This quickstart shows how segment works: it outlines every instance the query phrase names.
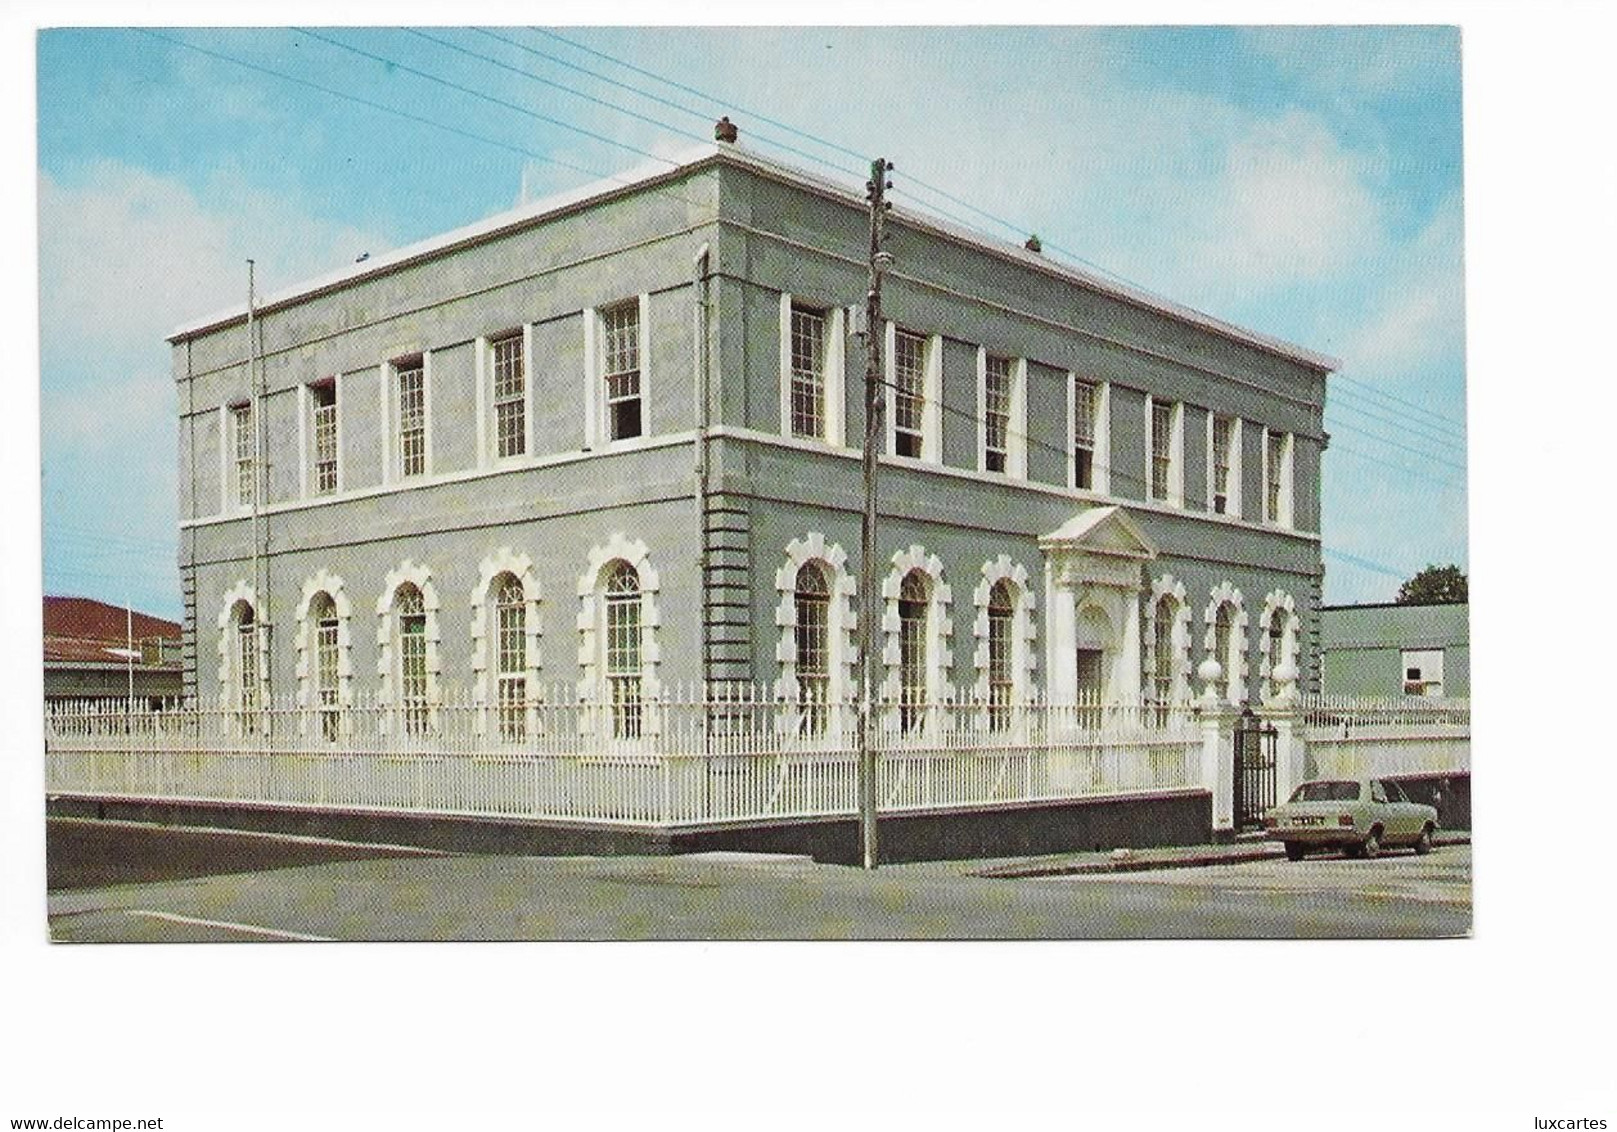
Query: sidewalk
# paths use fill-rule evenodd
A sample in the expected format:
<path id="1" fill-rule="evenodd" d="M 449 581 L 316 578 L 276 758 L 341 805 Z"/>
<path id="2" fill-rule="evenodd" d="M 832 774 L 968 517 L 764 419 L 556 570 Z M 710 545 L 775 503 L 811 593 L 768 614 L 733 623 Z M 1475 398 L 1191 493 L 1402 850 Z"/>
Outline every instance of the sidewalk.
<path id="1" fill-rule="evenodd" d="M 1109 873 L 1227 865 L 1284 858 L 1284 850 L 1279 843 L 1256 838 L 1244 838 L 1233 843 L 1059 854 L 994 863 L 971 871 L 969 875 L 993 879 Z M 1445 831 L 1437 834 L 1433 842 L 1438 846 L 1471 844 L 1471 831 Z"/>

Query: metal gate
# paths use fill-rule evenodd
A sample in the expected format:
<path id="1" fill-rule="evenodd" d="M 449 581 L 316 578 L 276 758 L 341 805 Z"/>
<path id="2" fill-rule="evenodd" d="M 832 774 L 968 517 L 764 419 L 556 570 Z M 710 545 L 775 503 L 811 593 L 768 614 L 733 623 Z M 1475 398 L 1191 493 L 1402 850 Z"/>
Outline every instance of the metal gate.
<path id="1" fill-rule="evenodd" d="M 1236 832 L 1261 827 L 1264 813 L 1276 804 L 1276 757 L 1278 732 L 1272 723 L 1260 721 L 1248 707 L 1238 719 L 1234 734 L 1233 813 Z"/>

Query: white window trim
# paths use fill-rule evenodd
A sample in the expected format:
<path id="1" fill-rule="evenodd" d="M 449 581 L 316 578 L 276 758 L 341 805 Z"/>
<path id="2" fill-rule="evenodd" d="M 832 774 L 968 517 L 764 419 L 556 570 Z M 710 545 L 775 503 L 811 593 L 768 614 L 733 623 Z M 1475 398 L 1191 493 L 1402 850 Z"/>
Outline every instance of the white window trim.
<path id="1" fill-rule="evenodd" d="M 418 356 L 410 353 L 401 354 L 380 365 L 381 383 L 382 419 L 384 423 L 382 448 L 384 484 L 414 484 L 431 479 L 434 474 L 433 381 L 432 351 L 423 349 L 419 354 L 422 372 L 423 398 L 423 471 L 414 475 L 404 476 L 402 465 L 403 452 L 398 433 L 403 421 L 398 388 L 399 360 Z"/>
<path id="2" fill-rule="evenodd" d="M 524 464 L 533 457 L 533 323 L 525 323 L 520 327 L 493 335 L 478 336 L 475 343 L 476 423 L 477 467 L 482 468 L 504 468 Z M 514 337 L 520 337 L 522 345 L 523 385 L 523 452 L 513 456 L 500 456 L 495 385 L 494 345 Z"/>
<path id="3" fill-rule="evenodd" d="M 978 345 L 976 359 L 977 389 L 977 469 L 987 474 L 1001 474 L 1018 479 L 1027 479 L 1027 395 L 1028 363 L 1025 357 L 995 354 L 1010 361 L 1010 377 L 1005 444 L 1005 470 L 1001 473 L 989 473 L 987 457 L 987 368 L 989 353 L 986 346 Z"/>
<path id="4" fill-rule="evenodd" d="M 1029 581 L 1030 574 L 1022 564 L 1014 564 L 1008 555 L 1002 554 L 981 566 L 981 577 L 973 593 L 975 615 L 973 631 L 975 640 L 973 664 L 976 673 L 974 691 L 979 704 L 988 705 L 990 693 L 989 603 L 993 587 L 1004 579 L 1016 587 L 1017 599 L 1012 619 L 1012 706 L 1022 706 L 1031 700 L 1036 684 L 1037 644 L 1036 599 Z"/>
<path id="5" fill-rule="evenodd" d="M 1226 416 L 1210 409 L 1206 414 L 1205 476 L 1206 488 L 1205 508 L 1209 513 L 1218 514 L 1214 509 L 1216 492 L 1214 435 L 1216 420 L 1221 418 L 1230 421 L 1231 428 L 1228 489 L 1226 493 L 1226 510 L 1221 514 L 1231 518 L 1240 518 L 1241 513 L 1242 439 L 1244 423 L 1240 417 Z"/>
<path id="6" fill-rule="evenodd" d="M 1245 700 L 1248 677 L 1247 647 L 1249 620 L 1240 589 L 1226 580 L 1220 582 L 1211 592 L 1209 602 L 1204 611 L 1204 631 L 1203 651 L 1205 656 L 1217 661 L 1223 670 L 1222 685 L 1225 700 L 1231 704 L 1240 704 Z M 1232 611 L 1231 621 L 1230 656 L 1216 655 L 1216 620 L 1219 609 L 1227 605 Z"/>
<path id="7" fill-rule="evenodd" d="M 927 662 L 925 703 L 928 709 L 928 730 L 935 722 L 935 707 L 952 696 L 951 676 L 954 661 L 951 645 L 953 626 L 951 615 L 952 591 L 945 579 L 941 560 L 918 544 L 893 554 L 891 561 L 891 570 L 881 583 L 884 675 L 882 687 L 884 697 L 893 705 L 901 700 L 901 636 L 899 598 L 902 581 L 912 570 L 920 569 L 931 581 L 927 633 Z M 898 715 L 894 712 L 892 718 L 895 727 Z"/>
<path id="8" fill-rule="evenodd" d="M 304 383 L 298 389 L 299 497 L 305 499 L 326 499 L 341 493 L 344 488 L 344 468 L 342 434 L 341 382 L 338 374 Z M 332 387 L 335 421 L 334 443 L 336 460 L 334 490 L 321 495 L 317 490 L 317 483 L 311 475 L 316 458 L 316 434 L 312 427 L 315 408 L 313 390 L 315 386 L 329 383 Z"/>
<path id="9" fill-rule="evenodd" d="M 1110 419 L 1111 383 L 1089 379 L 1073 371 L 1068 371 L 1066 377 L 1066 423 L 1065 427 L 1066 473 L 1066 485 L 1068 489 L 1104 494 L 1110 494 Z M 1076 387 L 1078 383 L 1087 384 L 1095 390 L 1095 415 L 1094 440 L 1091 466 L 1093 483 L 1091 487 L 1081 489 L 1076 483 L 1076 439 L 1075 434 L 1076 412 Z"/>
<path id="10" fill-rule="evenodd" d="M 251 422 L 256 428 L 258 407 L 252 399 L 232 401 L 221 407 L 222 442 L 221 447 L 221 515 L 236 516 L 250 513 L 253 509 L 253 501 L 241 501 L 239 497 L 236 453 L 237 433 L 237 409 L 248 408 Z M 254 493 L 256 494 L 262 482 L 255 442 L 254 463 Z"/>
<path id="11" fill-rule="evenodd" d="M 811 531 L 787 544 L 784 563 L 776 572 L 774 581 L 778 596 L 775 619 L 779 632 L 775 653 L 781 672 L 775 688 L 776 697 L 788 707 L 779 720 L 782 734 L 797 735 L 797 708 L 798 696 L 796 636 L 797 618 L 796 593 L 798 573 L 807 563 L 820 562 L 828 568 L 830 595 L 827 632 L 829 685 L 827 698 L 830 712 L 826 734 L 842 734 L 841 710 L 852 701 L 858 659 L 856 598 L 857 580 L 847 569 L 847 554 L 839 544 L 828 543 L 822 533 Z"/>
<path id="12" fill-rule="evenodd" d="M 1188 702 L 1191 696 L 1190 683 L 1191 612 L 1185 584 L 1170 574 L 1164 574 L 1153 581 L 1148 593 L 1146 607 L 1141 623 L 1142 688 L 1148 697 L 1154 694 L 1156 675 L 1156 623 L 1159 606 L 1165 597 L 1171 597 L 1175 603 L 1174 622 L 1170 630 L 1170 641 L 1174 654 L 1171 664 L 1172 691 L 1169 702 L 1178 704 Z"/>
<path id="13" fill-rule="evenodd" d="M 297 701 L 300 708 L 317 710 L 320 706 L 317 700 L 317 626 L 310 620 L 310 610 L 315 597 L 324 591 L 331 598 L 337 617 L 338 704 L 341 709 L 353 706 L 351 643 L 351 603 L 345 591 L 343 579 L 322 568 L 304 581 L 296 613 Z M 307 731 L 310 721 L 306 715 L 300 725 Z"/>
<path id="14" fill-rule="evenodd" d="M 394 632 L 397 592 L 406 583 L 414 584 L 423 598 L 426 681 L 426 697 L 429 730 L 436 729 L 441 667 L 439 612 L 440 605 L 430 568 L 407 559 L 385 577 L 382 593 L 376 604 L 378 653 L 377 670 L 381 683 L 379 705 L 392 709 L 401 707 Z M 402 734 L 403 722 L 397 710 L 390 710 L 385 715 L 384 727 L 397 726 Z"/>
<path id="15" fill-rule="evenodd" d="M 1184 489 L 1183 428 L 1184 406 L 1182 402 L 1169 402 L 1147 394 L 1145 398 L 1146 476 L 1144 498 L 1173 507 L 1184 507 Z M 1154 428 L 1154 409 L 1157 404 L 1170 405 L 1170 426 L 1168 447 L 1169 461 L 1166 499 L 1158 500 L 1153 492 L 1155 443 Z"/>
<path id="16" fill-rule="evenodd" d="M 1273 700 L 1278 691 L 1273 685 L 1271 673 L 1283 661 L 1287 661 L 1295 668 L 1299 668 L 1298 655 L 1300 622 L 1294 597 L 1285 591 L 1277 589 L 1269 592 L 1265 597 L 1258 625 L 1260 697 L 1265 703 Z M 1282 630 L 1282 657 L 1277 659 L 1271 656 L 1270 627 L 1275 617 L 1283 617 Z"/>
<path id="17" fill-rule="evenodd" d="M 781 418 L 781 435 L 791 439 L 837 446 L 844 446 L 846 431 L 846 406 L 845 383 L 846 361 L 846 309 L 840 306 L 825 306 L 825 341 L 823 385 L 825 408 L 825 434 L 824 439 L 798 436 L 793 432 L 791 399 L 792 377 L 791 315 L 794 301 L 802 301 L 800 297 L 783 291 L 780 296 L 779 355 Z M 821 308 L 811 303 L 801 302 L 806 307 Z"/>
<path id="18" fill-rule="evenodd" d="M 580 607 L 576 622 L 579 634 L 578 661 L 581 675 L 575 689 L 581 704 L 601 706 L 607 704 L 605 665 L 605 602 L 602 590 L 606 566 L 621 558 L 638 573 L 641 597 L 641 694 L 643 706 L 642 737 L 656 734 L 660 723 L 654 704 L 662 693 L 657 674 L 660 658 L 657 630 L 661 622 L 659 603 L 660 575 L 650 564 L 647 544 L 640 540 L 629 541 L 622 532 L 613 532 L 605 543 L 591 546 L 585 570 L 578 578 L 577 591 Z M 587 730 L 591 724 L 592 712 L 581 712 L 580 727 Z"/>
<path id="19" fill-rule="evenodd" d="M 942 375 L 941 371 L 942 335 L 936 334 L 926 335 L 914 330 L 905 332 L 923 338 L 923 381 L 922 386 L 923 406 L 920 457 L 899 457 L 941 463 Z M 896 457 L 896 415 L 894 406 L 896 390 L 896 336 L 899 328 L 893 320 L 887 320 L 885 330 L 884 373 L 886 455 Z"/>
<path id="20" fill-rule="evenodd" d="M 651 378 L 649 342 L 650 294 L 641 292 L 636 298 L 608 304 L 604 307 L 588 307 L 583 310 L 585 388 L 585 449 L 592 450 L 627 445 L 652 435 L 649 394 Z M 640 435 L 616 440 L 611 439 L 607 416 L 609 409 L 604 391 L 604 356 L 601 311 L 627 305 L 631 301 L 637 302 L 637 340 L 639 371 Z"/>
<path id="21" fill-rule="evenodd" d="M 230 440 L 230 405 L 225 404 L 218 407 L 219 487 L 217 515 L 222 516 L 232 515 L 235 510 L 231 507 L 230 478 L 231 457 Z"/>
<path id="22" fill-rule="evenodd" d="M 491 719 L 498 704 L 497 686 L 498 640 L 494 596 L 491 592 L 494 580 L 506 574 L 516 577 L 523 590 L 524 606 L 526 733 L 531 735 L 537 732 L 537 707 L 542 691 L 540 682 L 541 660 L 540 654 L 542 601 L 531 555 L 515 553 L 510 546 L 503 546 L 482 560 L 479 566 L 479 577 L 470 595 L 473 686 L 474 703 L 480 708 L 476 715 L 475 727 L 478 733 L 494 734 L 499 731 Z"/>
<path id="23" fill-rule="evenodd" d="M 236 666 L 233 651 L 238 645 L 237 635 L 239 631 L 232 622 L 231 613 L 238 602 L 244 602 L 253 610 L 258 671 L 258 702 L 261 709 L 269 709 L 269 657 L 266 634 L 262 630 L 259 618 L 260 610 L 255 587 L 244 579 L 239 579 L 224 593 L 217 621 L 219 635 L 217 648 L 219 660 L 216 674 L 221 706 L 232 711 L 240 710 L 240 690 L 235 683 L 234 674 Z"/>
<path id="24" fill-rule="evenodd" d="M 1263 431 L 1263 494 L 1263 522 L 1290 529 L 1295 525 L 1293 500 L 1294 434 L 1265 427 Z M 1271 514 L 1269 504 L 1270 436 L 1281 436 L 1281 464 L 1279 472 L 1278 514 Z"/>

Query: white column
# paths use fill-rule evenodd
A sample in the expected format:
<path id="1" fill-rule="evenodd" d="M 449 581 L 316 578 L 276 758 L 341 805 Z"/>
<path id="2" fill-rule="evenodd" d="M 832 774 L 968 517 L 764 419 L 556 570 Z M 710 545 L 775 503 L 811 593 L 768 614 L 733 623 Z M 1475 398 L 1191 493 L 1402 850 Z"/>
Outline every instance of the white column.
<path id="1" fill-rule="evenodd" d="M 1055 582 L 1047 586 L 1046 605 L 1048 626 L 1047 701 L 1054 703 L 1069 703 L 1073 701 L 1077 686 L 1076 657 L 1076 590 L 1071 586 Z"/>

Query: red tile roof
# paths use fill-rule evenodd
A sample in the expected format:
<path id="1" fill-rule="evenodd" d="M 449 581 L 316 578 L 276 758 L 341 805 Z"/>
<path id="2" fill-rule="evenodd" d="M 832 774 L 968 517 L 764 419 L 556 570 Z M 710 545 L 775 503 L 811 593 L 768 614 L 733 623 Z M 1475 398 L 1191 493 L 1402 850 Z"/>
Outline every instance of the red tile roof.
<path id="1" fill-rule="evenodd" d="M 124 608 L 92 599 L 46 595 L 43 600 L 44 656 L 45 660 L 121 662 L 125 659 L 120 653 L 111 651 L 125 649 L 131 632 L 136 650 L 144 638 L 158 637 L 178 640 L 182 633 L 178 623 L 139 612 L 129 615 Z"/>

